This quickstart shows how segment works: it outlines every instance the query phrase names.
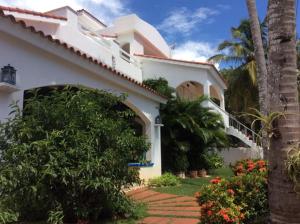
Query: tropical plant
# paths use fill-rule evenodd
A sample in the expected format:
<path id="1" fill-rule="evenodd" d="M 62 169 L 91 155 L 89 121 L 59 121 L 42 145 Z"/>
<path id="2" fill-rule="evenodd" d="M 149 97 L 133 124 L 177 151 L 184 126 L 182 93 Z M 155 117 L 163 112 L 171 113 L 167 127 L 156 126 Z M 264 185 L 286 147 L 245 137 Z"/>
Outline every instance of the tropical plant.
<path id="1" fill-rule="evenodd" d="M 231 64 L 235 67 L 243 70 L 247 70 L 253 85 L 256 85 L 257 79 L 256 65 L 253 40 L 252 38 L 250 20 L 242 20 L 239 26 L 231 28 L 231 32 L 232 40 L 226 40 L 219 45 L 218 50 L 222 52 L 228 51 L 228 54 L 222 53 L 215 55 L 207 60 L 217 63 L 221 62 Z M 267 36 L 266 27 L 265 23 L 261 23 L 262 37 L 264 46 L 266 49 L 267 41 Z"/>
<path id="2" fill-rule="evenodd" d="M 200 221 L 204 224 L 225 224 L 234 223 L 236 224 L 255 223 L 259 220 L 264 219 L 268 213 L 267 192 L 267 184 L 265 176 L 252 173 L 246 175 L 233 177 L 227 180 L 217 177 L 211 180 L 211 184 L 203 186 L 200 191 L 195 194 L 201 207 L 201 216 Z"/>
<path id="3" fill-rule="evenodd" d="M 167 80 L 161 77 L 157 79 L 148 79 L 143 81 L 143 83 L 151 88 L 156 90 L 158 92 L 165 96 L 169 99 L 173 98 L 175 95 L 175 89 L 169 86 Z"/>
<path id="4" fill-rule="evenodd" d="M 161 187 L 172 186 L 176 186 L 180 185 L 180 181 L 177 177 L 172 174 L 167 172 L 168 173 L 164 173 L 162 176 L 150 179 L 149 178 L 148 185 L 148 186 L 153 187 Z"/>
<path id="5" fill-rule="evenodd" d="M 253 85 L 253 84 L 248 74 L 248 70 L 240 69 L 228 68 L 221 70 L 221 73 L 224 77 L 228 83 L 228 87 L 225 92 L 226 110 L 227 111 L 238 116 L 242 113 L 247 113 L 251 112 L 249 108 L 259 108 L 258 95 L 258 91 L 257 86 Z M 249 117 L 238 117 L 242 122 L 250 125 L 252 121 Z"/>
<path id="6" fill-rule="evenodd" d="M 118 216 L 130 215 L 133 209 L 132 204 L 122 192 L 122 188 L 138 182 L 138 171 L 134 169 L 128 169 L 127 163 L 140 158 L 148 150 L 149 145 L 144 137 L 138 136 L 129 121 L 134 118 L 134 113 L 128 109 L 118 110 L 119 106 L 125 99 L 125 95 L 115 96 L 104 91 L 87 89 L 80 87 L 73 88 L 67 87 L 63 89 L 53 89 L 42 95 L 40 90 L 34 90 L 29 98 L 25 99 L 23 117 L 17 108 L 14 117 L 0 127 L 0 200 L 5 204 L 0 206 L 15 213 L 19 213 L 19 221 L 43 221 L 47 220 L 52 223 L 73 222 L 80 220 L 97 221 L 101 215 Z M 5 216 L 11 220 L 15 216 Z M 4 213 L 0 211 L 0 218 Z"/>
<path id="7" fill-rule="evenodd" d="M 279 133 L 275 126 L 276 121 L 282 117 L 284 117 L 285 118 L 287 114 L 283 112 L 278 112 L 278 111 L 267 113 L 269 114 L 265 115 L 261 112 L 258 110 L 254 108 L 249 108 L 255 113 L 245 113 L 242 115 L 247 116 L 254 118 L 253 119 L 251 126 L 253 130 L 254 128 L 256 123 L 259 122 L 261 125 L 258 135 L 263 135 L 261 134 L 266 133 L 266 141 L 267 141 L 266 145 L 266 149 L 269 149 L 270 145 L 270 141 L 273 136 L 278 138 Z"/>
<path id="8" fill-rule="evenodd" d="M 288 154 L 287 154 L 294 145 L 299 143 L 300 131 L 299 110 L 299 106 L 297 84 L 297 63 L 296 40 L 296 0 L 279 1 L 275 0 L 269 0 L 268 13 L 269 46 L 268 51 L 268 77 L 263 77 L 268 80 L 268 94 L 270 96 L 270 106 L 269 111 L 279 111 L 287 113 L 286 119 L 279 118 L 274 127 L 279 131 L 278 137 L 273 136 L 271 139 L 269 155 L 269 196 L 270 218 L 271 223 L 300 223 L 300 215 L 299 211 L 300 205 L 300 199 L 293 190 L 294 184 L 288 177 L 285 164 Z"/>
<path id="9" fill-rule="evenodd" d="M 172 92 L 166 105 L 161 105 L 160 113 L 164 126 L 162 130 L 162 165 L 164 170 L 176 172 L 186 171 L 191 166 L 199 165 L 191 159 L 192 158 L 200 158 L 204 150 L 208 148 L 214 148 L 226 145 L 227 143 L 227 137 L 224 130 L 224 126 L 221 115 L 208 108 L 203 106 L 203 104 L 207 99 L 207 97 L 203 96 L 196 100 L 190 101 L 174 97 Z M 166 89 L 168 93 L 171 88 L 170 88 L 167 81 L 161 78 L 157 80 L 151 80 L 151 87 L 163 94 Z"/>
<path id="10" fill-rule="evenodd" d="M 261 174 L 265 176 L 266 176 L 267 172 L 267 161 L 258 159 L 257 160 L 247 159 L 247 160 L 236 161 L 235 165 L 231 166 L 233 173 L 237 176 L 246 175 L 252 173 Z"/>
<path id="11" fill-rule="evenodd" d="M 217 152 L 211 151 L 213 152 L 208 151 L 203 154 L 204 160 L 206 167 L 204 167 L 208 170 L 212 170 L 222 168 L 224 165 L 224 161 L 223 157 L 221 157 Z"/>
<path id="12" fill-rule="evenodd" d="M 286 163 L 286 168 L 288 172 L 290 178 L 294 183 L 294 189 L 299 195 L 300 193 L 300 151 L 299 146 L 292 148 L 288 153 Z"/>

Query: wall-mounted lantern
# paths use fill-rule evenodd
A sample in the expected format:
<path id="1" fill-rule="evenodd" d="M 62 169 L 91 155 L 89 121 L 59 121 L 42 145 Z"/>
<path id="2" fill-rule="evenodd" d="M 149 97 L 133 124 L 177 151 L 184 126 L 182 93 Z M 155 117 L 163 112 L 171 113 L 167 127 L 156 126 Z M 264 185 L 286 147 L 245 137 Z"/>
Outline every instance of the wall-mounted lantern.
<path id="1" fill-rule="evenodd" d="M 163 126 L 162 121 L 160 115 L 159 115 L 155 117 L 155 126 Z"/>
<path id="2" fill-rule="evenodd" d="M 161 124 L 161 118 L 159 114 L 157 117 L 156 115 L 155 121 L 156 126 L 157 125 Z"/>
<path id="3" fill-rule="evenodd" d="M 16 85 L 16 69 L 9 64 L 8 65 L 3 67 L 2 69 L 1 67 L 1 71 L 0 82 L 2 82 L 7 83 L 12 85 Z"/>

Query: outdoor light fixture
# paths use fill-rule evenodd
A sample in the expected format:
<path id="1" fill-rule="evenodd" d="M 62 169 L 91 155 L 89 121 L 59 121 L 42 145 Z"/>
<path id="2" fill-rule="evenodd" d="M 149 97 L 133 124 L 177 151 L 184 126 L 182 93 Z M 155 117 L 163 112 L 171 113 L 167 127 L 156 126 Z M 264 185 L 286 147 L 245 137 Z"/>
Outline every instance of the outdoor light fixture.
<path id="1" fill-rule="evenodd" d="M 14 85 L 16 84 L 16 69 L 9 64 L 8 65 L 3 67 L 2 69 L 1 67 L 1 71 L 0 82 L 4 82 L 9 84 Z"/>
<path id="2" fill-rule="evenodd" d="M 155 124 L 157 125 L 161 125 L 161 122 L 162 124 L 161 118 L 159 114 L 155 119 Z"/>

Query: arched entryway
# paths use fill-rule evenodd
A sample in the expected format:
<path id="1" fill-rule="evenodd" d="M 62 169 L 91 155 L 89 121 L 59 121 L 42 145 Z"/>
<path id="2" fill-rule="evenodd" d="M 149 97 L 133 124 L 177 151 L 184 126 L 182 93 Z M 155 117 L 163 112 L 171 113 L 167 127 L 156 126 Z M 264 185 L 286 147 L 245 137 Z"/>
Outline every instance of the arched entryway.
<path id="1" fill-rule="evenodd" d="M 200 83 L 193 81 L 186 81 L 178 86 L 176 89 L 176 93 L 179 98 L 187 100 L 194 100 L 200 97 L 200 96 L 204 95 L 204 86 Z"/>
<path id="2" fill-rule="evenodd" d="M 134 114 L 134 116 L 128 119 L 129 122 L 131 127 L 135 130 L 135 134 L 138 136 L 144 136 L 150 139 L 151 132 L 150 129 L 151 124 L 150 120 L 146 117 L 144 113 L 141 111 L 135 106 L 127 99 L 127 100 L 119 104 L 114 107 L 115 110 L 122 111 L 131 110 Z M 78 86 L 66 85 L 56 85 L 52 86 L 44 86 L 31 89 L 25 90 L 23 96 L 23 109 L 26 105 L 27 100 L 28 100 L 33 97 L 33 94 L 37 94 L 39 95 L 46 96 L 50 94 L 54 89 L 58 91 L 62 91 L 66 86 L 70 86 L 71 90 L 76 91 L 78 90 Z M 151 160 L 151 153 L 150 151 L 145 154 L 145 158 L 143 159 L 150 160 Z M 138 162 L 133 159 L 132 163 L 133 162 Z M 34 91 L 37 90 L 39 91 Z"/>
<path id="3" fill-rule="evenodd" d="M 216 87 L 213 85 L 212 85 L 208 88 L 210 88 L 210 99 L 216 104 L 217 104 L 220 108 L 222 104 L 222 100 L 223 100 L 220 92 L 217 87 Z"/>

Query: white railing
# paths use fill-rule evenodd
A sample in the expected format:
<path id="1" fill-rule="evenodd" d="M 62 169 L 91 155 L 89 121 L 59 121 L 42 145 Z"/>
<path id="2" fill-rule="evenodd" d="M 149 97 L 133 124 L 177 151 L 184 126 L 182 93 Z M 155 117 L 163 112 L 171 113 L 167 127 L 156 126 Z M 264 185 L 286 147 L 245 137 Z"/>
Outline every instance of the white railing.
<path id="1" fill-rule="evenodd" d="M 139 64 L 137 60 L 125 51 L 124 50 L 120 48 L 120 56 L 121 58 L 129 63 L 133 64 L 138 67 L 139 67 Z"/>
<path id="2" fill-rule="evenodd" d="M 215 103 L 211 100 L 210 99 L 204 103 L 205 106 L 209 107 L 222 115 L 226 129 L 226 130 L 232 134 L 235 133 L 235 137 L 237 137 L 244 142 L 248 144 L 250 145 L 248 146 L 253 146 L 253 144 L 260 146 L 261 142 L 261 136 L 255 132 L 255 131 L 250 128 L 249 128 L 236 119 L 233 115 L 229 114 L 228 112 L 221 108 Z"/>
<path id="3" fill-rule="evenodd" d="M 207 104 L 207 107 L 211 108 L 217 112 L 222 115 L 225 127 L 229 127 L 229 113 L 220 107 L 210 99 L 209 99 L 206 104 Z"/>
<path id="4" fill-rule="evenodd" d="M 101 51 L 97 50 L 96 52 L 95 50 L 96 57 L 106 64 L 123 73 L 141 82 L 142 80 L 142 73 L 139 62 L 135 57 L 127 53 L 127 52 L 120 48 L 120 46 L 112 40 L 108 40 L 97 34 L 91 31 L 82 28 L 81 31 L 83 34 L 93 41 L 95 41 L 101 49 Z"/>
<path id="5" fill-rule="evenodd" d="M 258 134 L 253 130 L 249 128 L 237 120 L 234 116 L 230 115 L 229 118 L 229 126 L 232 127 L 245 136 L 251 141 L 256 144 L 259 145 L 261 144 L 261 136 Z"/>

